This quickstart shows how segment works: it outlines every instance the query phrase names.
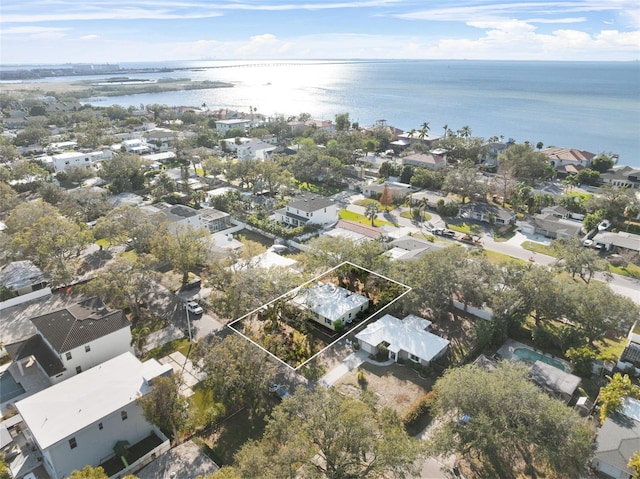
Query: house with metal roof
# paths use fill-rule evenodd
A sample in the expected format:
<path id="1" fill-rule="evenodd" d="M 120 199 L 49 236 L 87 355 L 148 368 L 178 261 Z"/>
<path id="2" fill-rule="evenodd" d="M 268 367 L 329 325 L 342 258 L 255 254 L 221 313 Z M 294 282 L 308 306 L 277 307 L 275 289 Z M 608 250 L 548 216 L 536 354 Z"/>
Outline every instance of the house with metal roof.
<path id="1" fill-rule="evenodd" d="M 15 261 L 0 267 L 0 311 L 8 307 L 51 294 L 51 290 L 48 286 L 48 282 L 40 269 L 29 260 Z"/>
<path id="2" fill-rule="evenodd" d="M 89 298 L 56 311 L 32 318 L 31 321 L 37 330 L 36 334 L 14 343 L 5 345 L 8 355 L 18 366 L 18 375 L 24 375 L 23 365 L 34 359 L 37 363 L 39 368 L 46 376 L 51 384 L 57 383 L 94 367 L 120 354 L 131 351 L 131 324 L 122 311 L 109 311 L 99 298 Z"/>
<path id="3" fill-rule="evenodd" d="M 373 355 L 377 354 L 384 346 L 388 352 L 389 359 L 396 361 L 401 360 L 408 360 L 426 366 L 446 353 L 449 344 L 448 340 L 430 332 L 431 322 L 427 320 L 414 315 L 409 315 L 401 320 L 389 314 L 385 314 L 382 318 L 370 324 L 355 336 L 363 350 Z"/>
<path id="4" fill-rule="evenodd" d="M 318 282 L 318 283 L 308 288 L 302 289 L 293 301 L 301 307 L 311 311 L 313 320 L 332 330 L 336 330 L 348 323 L 352 323 L 357 317 L 358 313 L 366 311 L 369 306 L 369 299 L 365 296 L 359 294 L 331 283 Z"/>
<path id="5" fill-rule="evenodd" d="M 133 473 L 170 448 L 169 440 L 158 428 L 148 422 L 136 400 L 150 391 L 156 378 L 171 376 L 171 365 L 162 365 L 154 359 L 142 362 L 130 353 L 126 352 L 66 381 L 55 385 L 16 403 L 16 407 L 24 422 L 25 434 L 42 455 L 42 464 L 52 479 L 61 479 L 69 476 L 72 471 L 81 469 L 87 465 L 103 467 L 108 477 L 113 478 Z"/>

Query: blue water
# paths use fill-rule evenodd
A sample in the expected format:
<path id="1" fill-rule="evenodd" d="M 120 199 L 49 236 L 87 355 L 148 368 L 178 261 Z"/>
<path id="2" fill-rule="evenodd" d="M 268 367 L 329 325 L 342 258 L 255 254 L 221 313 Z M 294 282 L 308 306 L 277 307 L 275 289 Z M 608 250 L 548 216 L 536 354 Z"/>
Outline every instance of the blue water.
<path id="1" fill-rule="evenodd" d="M 352 121 L 368 126 L 380 119 L 386 119 L 388 124 L 406 130 L 419 127 L 425 121 L 430 122 L 431 133 L 442 134 L 444 125 L 455 131 L 466 125 L 470 126 L 474 136 L 488 137 L 495 136 L 536 143 L 582 149 L 596 153 L 609 152 L 620 154 L 620 163 L 640 166 L 640 63 L 572 62 L 424 61 L 308 62 L 259 63 L 255 62 L 219 62 L 210 61 L 157 64 L 123 64 L 124 67 L 177 66 L 199 69 L 156 74 L 131 75 L 136 78 L 154 79 L 166 77 L 233 82 L 234 88 L 186 91 L 92 99 L 94 105 L 118 104 L 124 106 L 157 103 L 173 106 L 184 105 L 200 106 L 203 102 L 211 109 L 226 108 L 248 111 L 249 106 L 257 107 L 259 113 L 269 116 L 281 113 L 287 116 L 307 112 L 318 118 L 333 119 L 336 113 L 348 112 Z"/>
<path id="2" fill-rule="evenodd" d="M 0 372 L 0 403 L 3 403 L 12 399 L 19 396 L 25 392 L 24 388 L 16 382 L 9 372 L 5 370 L 6 371 Z"/>
<path id="3" fill-rule="evenodd" d="M 563 364 L 536 351 L 526 348 L 518 348 L 513 351 L 514 355 L 523 360 L 529 362 L 534 363 L 535 361 L 539 361 L 543 362 L 563 371 L 565 371 Z"/>

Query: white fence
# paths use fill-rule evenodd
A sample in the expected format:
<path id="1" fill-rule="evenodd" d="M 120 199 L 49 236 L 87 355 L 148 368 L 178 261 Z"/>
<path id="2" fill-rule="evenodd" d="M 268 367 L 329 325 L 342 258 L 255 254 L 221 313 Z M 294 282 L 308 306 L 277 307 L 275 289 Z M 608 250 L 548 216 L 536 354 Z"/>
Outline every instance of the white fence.
<path id="1" fill-rule="evenodd" d="M 469 313 L 475 316 L 485 320 L 492 320 L 493 314 L 491 310 L 487 308 L 478 308 L 471 306 L 465 304 L 456 300 L 453 300 L 453 305 L 458 309 Z"/>

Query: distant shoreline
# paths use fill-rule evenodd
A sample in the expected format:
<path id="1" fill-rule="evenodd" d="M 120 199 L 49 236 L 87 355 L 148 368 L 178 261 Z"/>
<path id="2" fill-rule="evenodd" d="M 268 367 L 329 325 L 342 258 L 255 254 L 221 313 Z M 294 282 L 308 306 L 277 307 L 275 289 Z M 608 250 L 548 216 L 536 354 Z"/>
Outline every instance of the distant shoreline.
<path id="1" fill-rule="evenodd" d="M 68 96 L 78 99 L 83 99 L 95 97 L 106 97 L 141 94 L 148 94 L 178 91 L 223 88 L 232 88 L 234 84 L 220 81 L 192 81 L 188 79 L 163 79 L 154 83 L 129 80 L 135 82 L 131 84 L 110 81 L 108 78 L 94 81 L 83 81 L 37 82 L 31 81 L 16 83 L 0 83 L 0 94 L 13 94 L 42 95 L 48 94 Z"/>

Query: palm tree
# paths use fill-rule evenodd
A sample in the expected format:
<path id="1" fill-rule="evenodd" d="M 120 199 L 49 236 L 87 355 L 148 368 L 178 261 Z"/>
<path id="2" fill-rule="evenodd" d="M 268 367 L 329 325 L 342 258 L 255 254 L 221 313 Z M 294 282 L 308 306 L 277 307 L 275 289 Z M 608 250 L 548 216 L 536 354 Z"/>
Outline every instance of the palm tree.
<path id="1" fill-rule="evenodd" d="M 408 132 L 408 136 L 410 139 L 414 139 L 412 138 L 414 137 L 416 133 L 416 129 L 412 129 Z"/>
<path id="2" fill-rule="evenodd" d="M 147 340 L 147 338 L 151 331 L 149 327 L 143 326 L 142 327 L 132 328 L 131 333 L 132 337 L 131 344 L 134 348 L 136 355 L 140 356 L 145 345 Z"/>
<path id="3" fill-rule="evenodd" d="M 449 129 L 448 124 L 446 124 L 443 126 L 444 132 L 444 136 L 446 139 Z"/>
<path id="4" fill-rule="evenodd" d="M 426 137 L 430 129 L 429 124 L 428 122 L 424 122 L 421 126 L 420 130 L 419 131 L 419 138 L 422 140 Z"/>
<path id="5" fill-rule="evenodd" d="M 467 139 L 471 136 L 471 128 L 468 126 L 463 126 L 458 132 L 459 135 L 466 140 Z"/>
<path id="6" fill-rule="evenodd" d="M 374 221 L 379 211 L 378 203 L 373 201 L 366 205 L 365 215 L 371 222 L 371 226 L 375 226 Z"/>

